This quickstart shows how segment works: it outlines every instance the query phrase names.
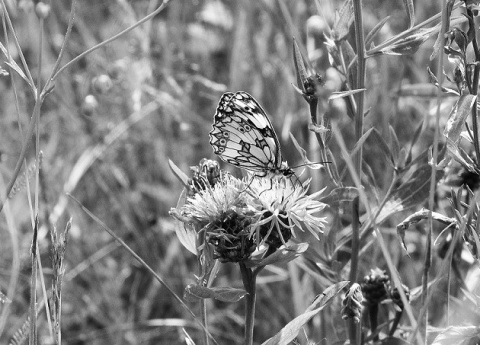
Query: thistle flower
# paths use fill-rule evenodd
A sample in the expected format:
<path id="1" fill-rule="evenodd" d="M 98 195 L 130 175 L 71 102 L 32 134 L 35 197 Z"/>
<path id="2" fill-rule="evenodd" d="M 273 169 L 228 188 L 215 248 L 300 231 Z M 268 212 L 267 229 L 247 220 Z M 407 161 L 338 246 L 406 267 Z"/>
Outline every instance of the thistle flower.
<path id="1" fill-rule="evenodd" d="M 295 226 L 303 231 L 305 227 L 315 238 L 319 239 L 318 233 L 322 233 L 326 222 L 326 218 L 314 215 L 325 208 L 325 204 L 315 199 L 324 191 L 322 190 L 310 195 L 306 195 L 309 185 L 309 180 L 302 186 L 294 185 L 290 178 L 281 176 L 272 179 L 268 178 L 255 178 L 250 185 L 250 188 L 254 197 L 252 206 L 258 215 L 259 220 L 252 229 L 253 232 L 258 229 L 257 236 L 271 246 L 277 248 L 286 243 L 291 237 L 295 235 L 293 231 Z"/>
<path id="2" fill-rule="evenodd" d="M 254 241 L 251 237 L 249 231 L 251 224 L 255 218 L 255 214 L 249 210 L 247 205 L 251 197 L 245 191 L 245 183 L 229 174 L 219 174 L 213 187 L 209 186 L 196 192 L 193 196 L 189 197 L 181 208 L 171 213 L 178 219 L 187 224 L 194 224 L 196 229 L 203 233 L 206 242 L 214 246 L 214 258 L 224 262 L 237 262 L 247 259 L 256 247 Z"/>
<path id="3" fill-rule="evenodd" d="M 198 167 L 192 168 L 193 176 L 189 181 L 188 195 L 184 203 L 176 209 L 172 209 L 171 214 L 191 229 L 195 229 L 196 236 L 201 236 L 200 244 L 213 246 L 213 258 L 218 259 L 223 262 L 237 262 L 247 260 L 256 249 L 262 244 L 268 244 L 267 256 L 283 245 L 294 235 L 293 231 L 296 226 L 301 230 L 308 229 L 318 240 L 318 233 L 322 232 L 326 219 L 315 215 L 324 208 L 325 204 L 315 199 L 322 191 L 310 195 L 306 195 L 309 184 L 302 186 L 294 185 L 290 179 L 284 176 L 269 178 L 250 177 L 244 180 L 240 180 L 218 169 L 218 165 L 202 161 Z"/>

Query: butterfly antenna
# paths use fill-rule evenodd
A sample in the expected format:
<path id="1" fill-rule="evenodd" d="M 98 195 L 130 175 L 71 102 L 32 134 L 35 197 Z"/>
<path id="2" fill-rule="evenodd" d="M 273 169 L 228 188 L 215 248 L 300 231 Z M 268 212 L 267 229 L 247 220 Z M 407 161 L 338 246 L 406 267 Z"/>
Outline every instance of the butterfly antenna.
<path id="1" fill-rule="evenodd" d="M 330 164 L 333 162 L 329 161 L 321 161 L 319 162 L 313 162 L 301 164 L 296 166 L 291 167 L 289 168 L 294 169 L 307 166 L 306 167 L 318 164 Z"/>

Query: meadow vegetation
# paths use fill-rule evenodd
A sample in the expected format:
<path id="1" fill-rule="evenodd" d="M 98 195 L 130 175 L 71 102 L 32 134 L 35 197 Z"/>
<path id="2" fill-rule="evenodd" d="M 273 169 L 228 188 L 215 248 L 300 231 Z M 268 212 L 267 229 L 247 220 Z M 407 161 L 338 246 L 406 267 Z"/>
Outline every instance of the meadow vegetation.
<path id="1" fill-rule="evenodd" d="M 117 0 L 0 0 L 0 344 L 248 344 L 480 344 L 479 254 L 480 246 L 478 188 L 480 184 L 480 146 L 477 97 L 480 73 L 477 7 L 473 1 L 430 2 L 362 0 L 335 1 Z M 247 91 L 265 109 L 277 134 L 282 153 L 295 175 L 258 178 L 218 159 L 208 141 L 218 103 L 224 92 Z M 216 233 L 217 229 L 236 229 L 234 234 Z"/>

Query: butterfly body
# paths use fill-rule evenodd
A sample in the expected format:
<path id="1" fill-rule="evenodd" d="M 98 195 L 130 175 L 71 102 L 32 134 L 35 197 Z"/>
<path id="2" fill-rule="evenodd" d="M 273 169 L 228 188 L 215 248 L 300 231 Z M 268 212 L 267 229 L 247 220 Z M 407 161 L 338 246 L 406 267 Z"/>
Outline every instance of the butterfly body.
<path id="1" fill-rule="evenodd" d="M 283 160 L 280 149 L 279 141 L 271 122 L 265 112 L 255 99 L 246 92 L 241 91 L 236 93 L 228 92 L 221 97 L 214 116 L 213 128 L 210 134 L 210 143 L 214 152 L 224 161 L 231 164 L 251 171 L 258 176 L 277 175 L 290 176 L 294 173 Z"/>

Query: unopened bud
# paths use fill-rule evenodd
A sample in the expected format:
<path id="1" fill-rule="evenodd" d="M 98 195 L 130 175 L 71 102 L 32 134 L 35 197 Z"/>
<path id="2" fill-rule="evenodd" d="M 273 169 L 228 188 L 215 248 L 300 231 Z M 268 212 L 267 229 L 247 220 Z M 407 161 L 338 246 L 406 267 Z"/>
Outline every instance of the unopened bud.
<path id="1" fill-rule="evenodd" d="M 36 14 L 39 19 L 46 19 L 50 13 L 51 7 L 50 5 L 43 2 L 38 2 L 35 6 L 35 12 Z"/>

